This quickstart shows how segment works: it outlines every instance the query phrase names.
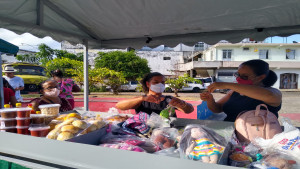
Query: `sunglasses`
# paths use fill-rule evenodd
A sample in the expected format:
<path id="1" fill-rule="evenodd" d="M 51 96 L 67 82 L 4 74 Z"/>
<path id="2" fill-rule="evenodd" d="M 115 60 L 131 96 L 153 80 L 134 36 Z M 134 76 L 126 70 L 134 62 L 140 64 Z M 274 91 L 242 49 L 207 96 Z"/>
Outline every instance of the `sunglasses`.
<path id="1" fill-rule="evenodd" d="M 252 76 L 241 75 L 237 72 L 235 72 L 234 75 L 236 78 L 239 77 L 244 80 L 248 80 L 250 76 L 251 77 Z"/>

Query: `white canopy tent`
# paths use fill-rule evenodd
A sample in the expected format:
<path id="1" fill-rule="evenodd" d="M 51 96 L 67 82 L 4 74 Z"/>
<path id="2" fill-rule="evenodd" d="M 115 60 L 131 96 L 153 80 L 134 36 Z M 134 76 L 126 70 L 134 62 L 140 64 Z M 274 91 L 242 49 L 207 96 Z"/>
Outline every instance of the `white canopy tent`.
<path id="1" fill-rule="evenodd" d="M 85 77 L 87 80 L 87 53 L 88 47 L 93 48 L 121 48 L 132 47 L 137 49 L 147 45 L 151 47 L 163 44 L 167 46 L 173 47 L 179 43 L 183 43 L 192 46 L 197 42 L 201 41 L 212 45 L 220 40 L 227 40 L 234 43 L 239 42 L 245 38 L 251 38 L 259 41 L 271 36 L 287 36 L 300 33 L 300 1 L 296 0 L 248 0 L 244 1 L 238 0 L 143 0 L 136 1 L 132 0 L 29 0 L 0 0 L 0 27 L 8 29 L 17 33 L 23 33 L 28 32 L 38 37 L 42 37 L 49 36 L 58 41 L 66 40 L 73 44 L 82 43 L 86 46 L 84 63 Z M 85 109 L 88 110 L 88 100 L 87 91 L 85 94 Z M 85 92 L 88 89 L 88 81 L 85 80 Z"/>

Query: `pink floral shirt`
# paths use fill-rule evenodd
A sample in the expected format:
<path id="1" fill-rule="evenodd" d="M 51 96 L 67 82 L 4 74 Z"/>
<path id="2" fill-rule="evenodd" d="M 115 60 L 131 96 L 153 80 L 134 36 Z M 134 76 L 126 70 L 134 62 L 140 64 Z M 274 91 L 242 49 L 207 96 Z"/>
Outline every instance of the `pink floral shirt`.
<path id="1" fill-rule="evenodd" d="M 59 88 L 60 86 L 60 90 L 61 92 L 59 96 L 62 98 L 71 99 L 73 99 L 74 98 L 72 94 L 72 89 L 74 85 L 76 85 L 74 81 L 75 80 L 69 79 L 64 79 L 60 82 L 58 82 Z"/>

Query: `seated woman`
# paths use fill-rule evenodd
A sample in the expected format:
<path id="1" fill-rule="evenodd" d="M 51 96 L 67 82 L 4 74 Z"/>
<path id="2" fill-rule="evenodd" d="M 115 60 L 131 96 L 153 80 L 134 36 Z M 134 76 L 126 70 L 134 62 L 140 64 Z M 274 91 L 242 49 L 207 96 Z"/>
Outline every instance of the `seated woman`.
<path id="1" fill-rule="evenodd" d="M 262 60 L 250 60 L 243 63 L 239 66 L 238 70 L 235 74 L 237 83 L 216 82 L 211 84 L 208 88 L 208 92 L 202 93 L 200 95 L 201 100 L 207 101 L 208 108 L 212 111 L 216 113 L 224 112 L 227 116 L 225 121 L 229 121 L 234 122 L 240 112 L 251 110 L 255 110 L 257 105 L 262 104 L 266 104 L 270 112 L 274 113 L 278 118 L 278 112 L 281 108 L 282 98 L 281 92 L 277 89 L 271 87 L 277 81 L 277 77 L 275 73 L 271 70 L 269 70 L 269 64 Z M 230 89 L 230 91 L 222 98 L 216 102 L 211 93 L 217 89 Z"/>
<path id="2" fill-rule="evenodd" d="M 33 108 L 34 111 L 39 111 L 39 105 L 50 104 L 60 104 L 60 112 L 64 112 L 67 111 L 72 110 L 72 106 L 70 104 L 66 99 L 62 98 L 59 97 L 60 91 L 58 88 L 58 85 L 56 81 L 54 80 L 46 80 L 40 84 L 40 91 L 42 94 L 43 95 L 39 98 L 36 98 L 32 100 L 31 101 Z"/>
<path id="3" fill-rule="evenodd" d="M 3 79 L 3 83 L 4 99 L 4 104 L 9 104 L 13 107 L 15 107 L 17 102 L 15 95 L 15 91 L 14 89 L 8 82 L 4 77 Z"/>
<path id="4" fill-rule="evenodd" d="M 190 113 L 194 111 L 194 109 L 192 105 L 186 102 L 175 97 L 162 95 L 163 90 L 164 92 L 165 86 L 165 78 L 161 73 L 155 72 L 154 73 L 150 73 L 145 76 L 141 82 L 143 87 L 143 89 L 146 94 L 146 95 L 118 102 L 116 105 L 117 108 L 121 110 L 135 109 L 137 114 L 138 113 L 142 111 L 150 115 L 153 111 L 154 112 L 158 114 L 168 106 L 166 105 L 170 105 L 175 107 L 179 110 L 185 113 Z"/>

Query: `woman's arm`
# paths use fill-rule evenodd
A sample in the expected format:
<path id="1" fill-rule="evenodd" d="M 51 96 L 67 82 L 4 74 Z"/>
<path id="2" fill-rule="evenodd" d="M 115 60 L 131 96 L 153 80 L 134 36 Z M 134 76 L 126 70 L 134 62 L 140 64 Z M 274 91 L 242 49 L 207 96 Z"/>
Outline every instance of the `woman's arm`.
<path id="1" fill-rule="evenodd" d="M 177 108 L 178 110 L 187 114 L 192 112 L 194 111 L 194 107 L 191 104 L 179 99 L 175 97 L 174 96 L 169 104 Z"/>
<path id="2" fill-rule="evenodd" d="M 215 113 L 219 113 L 223 112 L 223 106 L 230 98 L 233 92 L 234 91 L 229 91 L 226 95 L 216 102 L 215 103 L 215 99 L 214 99 L 212 94 L 208 92 L 202 93 L 200 95 L 200 99 L 204 101 L 207 101 L 207 105 L 210 110 Z"/>
<path id="3" fill-rule="evenodd" d="M 144 102 L 144 97 L 138 97 L 130 99 L 119 101 L 116 105 L 116 107 L 121 110 L 135 109 L 139 107 L 141 104 L 143 100 Z"/>
<path id="4" fill-rule="evenodd" d="M 282 95 L 280 91 L 274 88 L 266 88 L 254 85 L 246 85 L 234 83 L 216 82 L 212 84 L 208 87 L 208 89 L 211 93 L 212 92 L 217 89 L 230 89 L 241 94 L 257 100 L 260 100 L 269 105 L 272 106 L 276 107 L 280 105 L 282 100 Z"/>

